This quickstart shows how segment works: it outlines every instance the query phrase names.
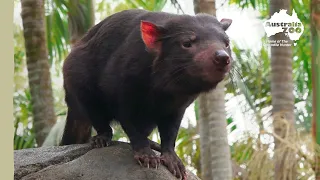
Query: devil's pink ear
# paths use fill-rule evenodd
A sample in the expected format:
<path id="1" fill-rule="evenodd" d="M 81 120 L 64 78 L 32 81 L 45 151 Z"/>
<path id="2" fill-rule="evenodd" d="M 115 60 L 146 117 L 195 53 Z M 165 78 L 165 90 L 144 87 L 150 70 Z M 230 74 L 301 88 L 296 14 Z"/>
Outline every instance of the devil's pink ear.
<path id="1" fill-rule="evenodd" d="M 158 51 L 160 47 L 160 43 L 156 41 L 160 38 L 161 33 L 160 31 L 160 27 L 150 22 L 146 21 L 141 21 L 141 33 L 143 41 L 148 49 L 154 51 Z"/>
<path id="2" fill-rule="evenodd" d="M 224 18 L 220 20 L 221 25 L 222 23 L 222 28 L 226 31 L 232 23 L 232 19 L 230 19 Z"/>

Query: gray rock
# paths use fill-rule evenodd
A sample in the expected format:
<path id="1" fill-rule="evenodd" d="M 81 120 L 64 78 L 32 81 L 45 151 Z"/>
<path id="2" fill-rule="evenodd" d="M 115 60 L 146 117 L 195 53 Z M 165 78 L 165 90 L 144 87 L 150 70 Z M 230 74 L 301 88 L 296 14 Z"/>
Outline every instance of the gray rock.
<path id="1" fill-rule="evenodd" d="M 126 143 L 117 143 L 113 145 L 105 148 L 96 149 L 92 149 L 89 144 L 51 147 L 45 147 L 20 150 L 16 150 L 14 153 L 14 157 L 15 179 L 28 180 L 99 180 L 176 180 L 176 178 L 162 165 L 157 169 L 150 168 L 150 169 L 142 167 L 133 159 L 132 152 L 130 145 Z M 200 180 L 195 175 L 188 171 L 188 180 Z"/>

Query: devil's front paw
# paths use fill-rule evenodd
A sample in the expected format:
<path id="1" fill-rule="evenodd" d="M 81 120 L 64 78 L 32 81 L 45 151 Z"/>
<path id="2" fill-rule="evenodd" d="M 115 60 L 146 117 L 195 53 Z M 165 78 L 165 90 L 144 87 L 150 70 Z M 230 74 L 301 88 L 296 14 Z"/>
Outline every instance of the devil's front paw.
<path id="1" fill-rule="evenodd" d="M 180 159 L 176 154 L 175 152 L 163 152 L 160 158 L 161 159 L 161 163 L 168 168 L 169 171 L 175 176 L 180 179 L 181 178 L 184 180 L 186 180 L 186 171 L 185 167 Z"/>
<path id="2" fill-rule="evenodd" d="M 138 162 L 141 166 L 147 167 L 158 168 L 160 164 L 160 157 L 156 156 L 156 154 L 152 151 L 150 147 L 147 147 L 137 150 L 134 151 L 134 157 Z"/>

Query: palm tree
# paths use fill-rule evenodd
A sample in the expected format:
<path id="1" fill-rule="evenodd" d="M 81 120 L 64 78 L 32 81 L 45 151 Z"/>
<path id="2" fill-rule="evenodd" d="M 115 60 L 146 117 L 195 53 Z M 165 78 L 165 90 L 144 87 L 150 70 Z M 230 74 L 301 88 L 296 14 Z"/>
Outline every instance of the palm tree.
<path id="1" fill-rule="evenodd" d="M 227 125 L 225 109 L 224 81 L 218 84 L 215 90 L 214 90 L 209 93 L 201 95 L 198 100 L 199 102 L 199 112 L 200 120 L 199 129 L 200 133 L 201 169 L 202 174 L 201 176 L 203 180 L 220 179 L 232 179 L 232 169 L 230 156 L 230 151 L 228 142 Z M 216 15 L 215 1 L 209 0 L 194 0 L 194 9 L 195 13 L 205 13 L 213 15 Z"/>
<path id="2" fill-rule="evenodd" d="M 278 135 L 283 138 L 289 127 L 289 133 L 294 131 L 295 118 L 294 111 L 294 99 L 293 89 L 294 91 L 292 64 L 293 64 L 292 53 L 292 48 L 287 46 L 283 46 L 281 47 L 271 47 L 271 85 L 272 107 L 273 107 L 272 112 L 274 116 L 280 113 L 282 117 L 287 120 L 289 124 L 286 128 L 283 124 L 278 122 L 276 117 L 273 122 L 274 132 Z M 275 139 L 275 180 L 292 179 L 296 179 L 296 163 L 290 163 L 295 161 L 295 154 L 291 151 L 287 151 L 277 155 L 279 149 L 285 145 L 277 139 Z M 279 12 L 280 9 L 285 9 L 289 11 L 291 9 L 290 4 L 290 0 L 270 0 L 270 11 L 269 13 L 271 17 L 275 12 Z M 289 41 L 288 37 L 286 37 L 284 33 L 279 33 L 275 35 L 270 37 L 271 40 L 282 40 L 284 39 Z M 291 170 L 293 172 L 287 172 Z"/>
<path id="3" fill-rule="evenodd" d="M 21 0 L 21 6 L 22 10 L 21 14 L 23 25 L 23 31 L 25 42 L 26 57 L 27 61 L 28 77 L 30 91 L 31 95 L 31 99 L 33 118 L 33 124 L 37 143 L 40 147 L 45 138 L 54 124 L 56 119 L 54 108 L 54 102 L 51 84 L 51 79 L 49 67 L 48 58 L 46 39 L 45 25 L 44 2 L 43 0 Z"/>

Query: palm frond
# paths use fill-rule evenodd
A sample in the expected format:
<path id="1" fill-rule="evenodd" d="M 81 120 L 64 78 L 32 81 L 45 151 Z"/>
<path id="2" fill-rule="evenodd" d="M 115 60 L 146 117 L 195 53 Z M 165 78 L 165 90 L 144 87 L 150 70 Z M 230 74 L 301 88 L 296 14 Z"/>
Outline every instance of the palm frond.
<path id="1" fill-rule="evenodd" d="M 165 5 L 167 1 L 168 0 L 126 0 L 127 4 L 128 4 L 132 7 L 130 8 L 140 8 L 151 11 L 161 11 Z"/>
<path id="2" fill-rule="evenodd" d="M 52 65 L 57 61 L 59 62 L 63 60 L 68 52 L 69 46 L 68 47 L 69 39 L 68 29 L 67 12 L 67 8 L 64 0 L 47 0 L 45 5 L 46 13 L 46 25 L 47 39 L 47 43 L 49 58 L 50 65 Z"/>

